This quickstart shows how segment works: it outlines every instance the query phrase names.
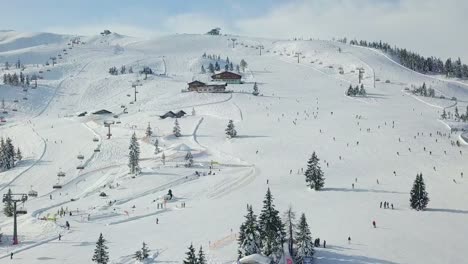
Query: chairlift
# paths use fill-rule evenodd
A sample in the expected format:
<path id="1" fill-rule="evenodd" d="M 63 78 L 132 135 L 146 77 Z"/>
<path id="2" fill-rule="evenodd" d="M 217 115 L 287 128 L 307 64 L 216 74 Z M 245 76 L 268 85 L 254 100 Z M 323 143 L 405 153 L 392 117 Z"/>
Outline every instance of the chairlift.
<path id="1" fill-rule="evenodd" d="M 61 189 L 62 187 L 63 186 L 58 183 L 53 185 L 53 189 Z"/>
<path id="2" fill-rule="evenodd" d="M 83 170 L 85 168 L 84 165 L 81 164 L 76 167 L 78 170 Z"/>
<path id="3" fill-rule="evenodd" d="M 32 185 L 31 188 L 31 189 L 28 193 L 29 198 L 30 197 L 34 197 L 34 198 L 38 196 L 38 192 L 32 189 Z"/>
<path id="4" fill-rule="evenodd" d="M 18 99 L 14 99 L 14 102 L 17 103 L 18 101 Z"/>
<path id="5" fill-rule="evenodd" d="M 28 98 L 27 97 L 23 97 L 23 100 L 28 100 Z"/>
<path id="6" fill-rule="evenodd" d="M 100 140 L 96 137 L 94 137 L 93 140 L 93 142 L 98 142 Z"/>
<path id="7" fill-rule="evenodd" d="M 66 176 L 65 172 L 64 172 L 60 170 L 57 174 L 58 177 L 65 177 Z"/>
<path id="8" fill-rule="evenodd" d="M 27 88 L 23 88 L 23 92 L 27 92 L 29 90 Z"/>
<path id="9" fill-rule="evenodd" d="M 4 110 L 1 112 L 4 114 L 8 114 L 8 111 Z"/>
<path id="10" fill-rule="evenodd" d="M 21 207 L 16 210 L 16 214 L 23 215 L 23 214 L 27 214 L 27 210 L 24 206 L 24 202 Z"/>
<path id="11" fill-rule="evenodd" d="M 130 104 L 134 104 L 134 102 L 132 101 L 130 102 L 128 103 Z"/>
<path id="12" fill-rule="evenodd" d="M 95 150 L 94 148 L 94 152 L 100 152 L 100 148 L 98 146 Z"/>
<path id="13" fill-rule="evenodd" d="M 12 111 L 17 112 L 17 109 L 15 108 L 13 108 Z"/>
<path id="14" fill-rule="evenodd" d="M 82 160 L 84 159 L 84 155 L 80 154 L 78 154 L 77 157 L 77 159 Z"/>

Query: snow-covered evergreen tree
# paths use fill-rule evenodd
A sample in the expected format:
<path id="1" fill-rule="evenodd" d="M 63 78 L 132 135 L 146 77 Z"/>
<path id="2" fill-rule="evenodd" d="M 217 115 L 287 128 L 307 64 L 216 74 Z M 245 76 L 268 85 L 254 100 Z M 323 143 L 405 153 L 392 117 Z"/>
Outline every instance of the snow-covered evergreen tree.
<path id="1" fill-rule="evenodd" d="M 92 261 L 95 262 L 99 264 L 107 264 L 109 261 L 109 255 L 107 251 L 108 247 L 104 244 L 106 244 L 106 240 L 103 237 L 102 233 L 101 233 L 96 244 L 96 249 L 95 247 L 93 258 L 92 256 Z"/>
<path id="2" fill-rule="evenodd" d="M 133 134 L 130 141 L 129 152 L 129 161 L 128 165 L 130 169 L 130 173 L 133 174 L 139 172 L 139 163 L 140 149 L 139 144 L 137 140 L 136 135 L 134 132 Z"/>
<path id="3" fill-rule="evenodd" d="M 148 258 L 149 257 L 149 253 L 150 251 L 147 246 L 145 242 L 142 243 L 142 248 L 139 250 L 135 252 L 134 257 L 136 260 L 141 261 L 142 261 Z"/>
<path id="4" fill-rule="evenodd" d="M 445 110 L 445 109 L 444 107 L 443 112 L 441 116 L 441 119 L 447 119 L 447 114 Z"/>
<path id="5" fill-rule="evenodd" d="M 208 67 L 208 69 L 210 73 L 214 73 L 215 72 L 215 68 L 213 64 L 211 62 Z"/>
<path id="6" fill-rule="evenodd" d="M 457 106 L 455 106 L 455 114 L 454 115 L 456 120 L 459 120 L 460 116 L 459 111 Z"/>
<path id="7" fill-rule="evenodd" d="M 207 264 L 207 262 L 205 254 L 202 248 L 202 247 L 201 245 L 198 252 L 197 263 L 198 264 Z"/>
<path id="8" fill-rule="evenodd" d="M 238 240 L 239 249 L 238 250 L 239 254 L 239 258 L 253 254 L 261 253 L 261 243 L 260 232 L 257 221 L 257 217 L 254 213 L 251 205 L 247 205 L 247 213 L 245 216 L 245 222 L 241 225 Z"/>
<path id="9" fill-rule="evenodd" d="M 251 93 L 255 96 L 258 96 L 259 94 L 259 90 L 256 82 L 255 81 L 253 88 L 253 92 Z"/>
<path id="10" fill-rule="evenodd" d="M 220 71 L 220 69 L 221 69 L 219 64 L 216 60 L 214 67 L 215 67 L 215 71 Z"/>
<path id="11" fill-rule="evenodd" d="M 311 189 L 320 190 L 324 185 L 324 175 L 321 169 L 319 164 L 319 160 L 315 152 L 315 150 L 308 162 L 307 168 L 304 175 L 305 175 L 306 179 L 307 187 L 308 185 Z"/>
<path id="12" fill-rule="evenodd" d="M 232 138 L 237 136 L 237 130 L 236 132 L 235 127 L 233 121 L 234 120 L 229 120 L 229 122 L 226 129 L 225 130 L 226 134 L 228 138 Z"/>
<path id="13" fill-rule="evenodd" d="M 247 63 L 243 58 L 240 63 L 240 68 L 241 68 L 243 72 L 245 72 L 245 68 L 249 65 Z"/>
<path id="14" fill-rule="evenodd" d="M 425 184 L 423 178 L 422 173 L 418 174 L 417 175 L 413 185 L 412 189 L 410 193 L 410 204 L 411 208 L 418 210 L 424 210 L 427 206 L 429 199 L 428 194 L 425 189 Z"/>
<path id="15" fill-rule="evenodd" d="M 300 218 L 297 228 L 296 236 L 294 246 L 295 244 L 294 257 L 296 263 L 302 263 L 304 257 L 310 257 L 314 255 L 314 247 L 312 239 L 310 230 L 304 213 L 303 213 Z"/>
<path id="16" fill-rule="evenodd" d="M 183 261 L 184 264 L 198 264 L 198 260 L 196 254 L 195 249 L 192 244 L 191 244 L 188 249 L 189 249 L 187 253 L 186 251 L 186 259 L 184 260 Z"/>
<path id="17" fill-rule="evenodd" d="M 193 165 L 193 156 L 190 151 L 187 151 L 187 152 L 184 159 L 185 159 L 185 167 L 192 167 Z"/>
<path id="18" fill-rule="evenodd" d="M 285 235 L 284 226 L 280 218 L 279 213 L 275 208 L 273 204 L 273 198 L 270 189 L 268 188 L 265 198 L 263 202 L 263 207 L 261 213 L 259 217 L 259 227 L 261 240 L 262 250 L 263 255 L 270 257 L 275 263 L 279 260 L 283 253 L 283 244 Z"/>
<path id="19" fill-rule="evenodd" d="M 146 129 L 145 135 L 147 136 L 145 137 L 151 137 L 153 133 L 152 129 L 150 125 L 150 123 L 148 123 L 148 125 Z"/>
<path id="20" fill-rule="evenodd" d="M 160 153 L 159 144 L 159 142 L 157 138 L 156 138 L 154 142 L 154 148 L 155 146 L 154 154 L 156 155 Z"/>
<path id="21" fill-rule="evenodd" d="M 178 119 L 175 119 L 175 121 L 173 131 L 174 136 L 179 137 L 181 136 L 181 132 L 180 127 L 178 121 Z"/>
<path id="22" fill-rule="evenodd" d="M 16 159 L 17 161 L 21 161 L 23 157 L 21 151 L 19 147 L 18 146 L 16 153 Z"/>
<path id="23" fill-rule="evenodd" d="M 5 196 L 4 207 L 3 211 L 4 211 L 5 216 L 9 217 L 13 216 L 14 210 L 13 202 L 11 200 L 12 196 L 12 192 L 11 189 L 8 189 L 8 191 Z"/>

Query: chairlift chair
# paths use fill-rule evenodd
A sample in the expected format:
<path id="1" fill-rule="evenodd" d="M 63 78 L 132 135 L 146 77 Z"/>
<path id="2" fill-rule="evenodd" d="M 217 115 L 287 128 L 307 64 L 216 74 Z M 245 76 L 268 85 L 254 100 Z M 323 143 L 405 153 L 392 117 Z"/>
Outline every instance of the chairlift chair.
<path id="1" fill-rule="evenodd" d="M 65 177 L 66 176 L 65 172 L 61 171 L 60 170 L 57 174 L 58 177 Z"/>
<path id="2" fill-rule="evenodd" d="M 84 169 L 84 165 L 81 164 L 76 167 L 78 170 L 83 170 Z"/>
<path id="3" fill-rule="evenodd" d="M 21 207 L 16 210 L 16 214 L 23 215 L 23 214 L 27 214 L 27 210 L 24 206 L 24 203 Z"/>
<path id="4" fill-rule="evenodd" d="M 82 160 L 84 159 L 84 155 L 80 154 L 78 154 L 77 157 L 77 159 Z"/>
<path id="5" fill-rule="evenodd" d="M 95 150 L 94 148 L 94 152 L 100 152 L 100 148 L 96 148 Z"/>
<path id="6" fill-rule="evenodd" d="M 93 140 L 93 142 L 98 142 L 100 140 L 96 137 L 94 137 Z"/>
<path id="7" fill-rule="evenodd" d="M 34 198 L 38 196 L 38 192 L 34 190 L 31 189 L 28 193 L 29 198 L 30 197 L 34 197 Z"/>

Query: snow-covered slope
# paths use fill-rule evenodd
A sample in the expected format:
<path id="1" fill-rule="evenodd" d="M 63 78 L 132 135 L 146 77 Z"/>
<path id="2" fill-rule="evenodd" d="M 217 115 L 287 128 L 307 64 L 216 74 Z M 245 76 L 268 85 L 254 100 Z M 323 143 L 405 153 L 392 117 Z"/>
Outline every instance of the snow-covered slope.
<path id="1" fill-rule="evenodd" d="M 237 45 L 233 48 L 230 36 L 172 35 L 146 40 L 117 35 L 81 37 L 85 44 L 69 45 L 70 36 L 0 32 L 0 64 L 7 60 L 13 65 L 19 56 L 25 65 L 24 74 L 41 74 L 37 89 L 29 89 L 26 95 L 22 88 L 1 85 L 0 94 L 5 100 L 7 122 L 0 126 L 0 135 L 11 138 L 23 151 L 24 159 L 14 169 L 0 173 L 0 190 L 2 194 L 10 188 L 16 193 L 38 190 L 39 196 L 24 203 L 29 213 L 19 217 L 20 245 L 10 246 L 13 219 L 0 215 L 0 226 L 5 242 L 0 245 L 0 261 L 5 261 L 10 251 L 17 252 L 12 263 L 89 263 L 100 232 L 107 239 L 112 263 L 133 263 L 132 256 L 144 240 L 151 249 L 156 262 L 181 262 L 190 243 L 206 249 L 210 263 L 231 263 L 237 259 L 236 235 L 245 213 L 245 204 L 251 204 L 258 215 L 266 188 L 271 188 L 278 210 L 283 211 L 290 205 L 307 216 L 313 237 L 327 241 L 327 248 L 316 249 L 316 263 L 464 263 L 467 257 L 468 207 L 467 183 L 460 173 L 468 171 L 466 144 L 453 146 L 453 141 L 461 140 L 459 132 L 450 133 L 450 126 L 464 127 L 462 123 L 438 120 L 443 108 L 452 112 L 456 105 L 462 113 L 467 106 L 468 88 L 462 84 L 439 80 L 407 70 L 376 51 L 329 41 L 295 41 L 273 40 L 237 36 Z M 223 66 L 227 57 L 236 65 L 243 59 L 249 63 L 243 74 L 245 84 L 227 86 L 232 93 L 209 94 L 181 92 L 192 79 L 209 80 L 209 74 L 201 74 L 200 68 L 216 61 L 201 57 L 203 53 L 219 55 Z M 317 151 L 326 179 L 324 190 L 317 192 L 307 189 L 302 171 L 313 151 Z M 415 175 L 423 173 L 431 200 L 427 211 L 419 212 L 409 209 L 409 194 Z M 128 144 L 135 131 L 141 147 L 141 174 L 135 177 L 128 173 Z M 425 82 L 446 98 L 457 97 L 458 101 L 420 97 L 407 93 L 404 89 Z M 358 85 L 357 68 L 364 69 L 363 83 L 368 93 L 367 97 L 347 97 L 343 94 L 350 84 Z M 177 138 L 172 135 L 174 119 L 160 119 L 158 115 L 183 109 L 188 115 L 178 120 L 184 136 Z M 227 140 L 224 132 L 229 119 L 234 120 L 239 137 Z M 133 67 L 134 73 L 109 75 L 109 67 Z M 77 113 L 101 110 L 113 111 L 111 115 L 77 117 Z M 184 157 L 189 149 L 194 157 L 194 168 L 184 168 Z M 157 208 L 170 188 L 175 198 L 167 202 L 165 210 Z M 56 65 L 42 65 L 50 56 L 63 55 Z M 49 220 L 62 208 L 72 213 L 53 221 Z M 162 152 L 155 155 L 153 143 L 156 138 L 166 158 L 163 164 Z M 156 73 L 147 77 L 138 73 L 146 65 Z M 396 209 L 379 209 L 380 201 L 392 203 Z M 144 135 L 148 122 L 155 133 L 150 139 Z M 254 81 L 258 83 L 261 96 L 251 95 Z M 112 139 L 107 139 L 108 128 L 103 123 L 115 121 L 111 127 Z M 138 80 L 136 100 L 132 86 Z M 66 177 L 57 178 L 58 171 L 66 172 Z M 65 221 L 70 221 L 71 230 L 64 229 Z M 256 47 L 263 44 L 262 57 Z M 63 189 L 51 188 L 59 182 Z M 1 74 L 20 71 L 11 69 Z M 300 52 L 299 63 L 294 55 Z M 375 219 L 377 228 L 371 226 Z"/>

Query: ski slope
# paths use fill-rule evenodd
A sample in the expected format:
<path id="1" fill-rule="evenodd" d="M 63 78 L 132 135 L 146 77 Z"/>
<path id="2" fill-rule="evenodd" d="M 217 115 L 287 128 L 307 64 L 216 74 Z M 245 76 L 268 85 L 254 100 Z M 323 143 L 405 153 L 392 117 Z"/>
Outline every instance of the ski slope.
<path id="1" fill-rule="evenodd" d="M 180 34 L 145 40 L 118 35 L 80 37 L 85 44 L 67 45 L 72 37 L 42 33 L 0 32 L 0 62 L 7 60 L 12 64 L 19 58 L 26 65 L 25 74 L 44 72 L 37 89 L 30 89 L 24 101 L 22 88 L 1 85 L 0 92 L 7 109 L 18 108 L 6 115 L 7 122 L 0 127 L 0 135 L 9 137 L 22 149 L 24 158 L 15 169 L 0 173 L 0 192 L 5 194 L 9 187 L 16 193 L 28 192 L 32 188 L 40 194 L 24 203 L 29 213 L 18 218 L 19 245 L 11 246 L 13 220 L 0 214 L 0 227 L 5 239 L 0 246 L 0 262 L 6 262 L 10 252 L 16 252 L 12 263 L 90 263 L 97 238 L 101 232 L 107 240 L 112 263 L 134 263 L 131 257 L 145 240 L 158 262 L 181 262 L 190 243 L 205 248 L 210 263 L 233 263 L 237 258 L 236 233 L 243 220 L 246 204 L 251 204 L 258 215 L 267 187 L 271 189 L 278 209 L 283 212 L 292 204 L 294 211 L 306 213 L 313 237 L 327 241 L 327 248 L 316 249 L 316 263 L 465 263 L 467 258 L 468 208 L 467 181 L 459 175 L 468 171 L 466 142 L 459 147 L 452 146 L 451 141 L 461 140 L 461 132 L 450 133 L 450 127 L 467 128 L 465 123 L 439 121 L 442 110 L 457 107 L 463 112 L 468 103 L 468 88 L 465 84 L 436 79 L 405 69 L 379 52 L 329 41 L 286 41 L 237 36 L 237 45 L 233 48 L 228 36 L 215 36 Z M 227 86 L 233 93 L 220 94 L 180 93 L 192 79 L 209 80 L 209 75 L 200 73 L 201 64 L 207 68 L 210 60 L 200 57 L 204 52 L 227 57 L 236 65 L 244 58 L 249 64 L 243 75 L 245 84 Z M 313 151 L 317 152 L 326 178 L 324 190 L 317 192 L 307 189 L 302 171 Z M 421 212 L 410 210 L 409 193 L 418 172 L 423 173 L 430 199 L 428 210 Z M 141 174 L 133 178 L 128 172 L 128 147 L 133 131 L 137 135 L 141 149 Z M 406 93 L 404 88 L 425 83 L 447 98 L 456 97 L 456 101 L 419 97 Z M 352 98 L 344 95 L 349 85 L 357 85 L 357 68 L 365 70 L 363 81 L 369 96 Z M 172 135 L 174 119 L 160 119 L 158 115 L 183 110 L 189 114 L 179 120 L 183 137 L 177 138 Z M 135 73 L 113 76 L 108 73 L 109 67 L 132 66 Z M 226 140 L 224 131 L 229 119 L 234 120 L 238 137 Z M 112 111 L 114 115 L 77 117 L 77 113 L 97 111 L 101 109 Z M 188 149 L 194 155 L 194 168 L 185 168 L 183 159 Z M 175 198 L 167 202 L 165 210 L 156 208 L 170 188 Z M 166 158 L 165 165 L 161 159 L 162 153 L 155 155 L 152 141 L 157 138 Z M 137 71 L 148 65 L 157 73 L 145 79 Z M 60 53 L 64 56 L 56 65 L 44 66 L 45 60 Z M 61 208 L 71 210 L 72 214 L 49 221 Z M 67 173 L 59 182 L 63 187 L 59 190 L 53 189 L 59 170 Z M 107 139 L 104 121 L 113 121 L 111 139 Z M 392 202 L 396 209 L 379 209 L 380 201 Z M 132 103 L 135 91 L 130 85 L 140 79 L 136 102 Z M 258 83 L 261 96 L 251 96 L 254 81 Z M 144 136 L 149 122 L 155 134 L 151 139 Z M 64 229 L 65 221 L 70 221 L 71 230 Z M 265 46 L 261 56 L 255 46 Z M 1 68 L 1 74 L 14 71 Z M 301 53 L 298 64 L 295 52 Z M 208 175 L 212 163 L 214 174 Z M 377 228 L 371 226 L 375 219 Z"/>

